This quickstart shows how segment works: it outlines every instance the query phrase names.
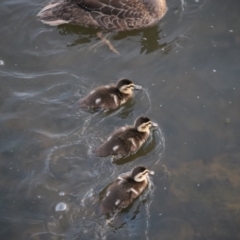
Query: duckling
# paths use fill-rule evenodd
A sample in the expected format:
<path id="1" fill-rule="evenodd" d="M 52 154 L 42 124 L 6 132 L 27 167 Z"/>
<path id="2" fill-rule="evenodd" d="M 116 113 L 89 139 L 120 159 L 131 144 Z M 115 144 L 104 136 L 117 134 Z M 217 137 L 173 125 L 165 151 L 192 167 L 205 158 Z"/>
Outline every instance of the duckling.
<path id="1" fill-rule="evenodd" d="M 102 201 L 100 205 L 100 210 L 102 214 L 108 214 L 116 210 L 120 210 L 127 207 L 138 197 L 139 197 L 149 184 L 149 174 L 153 175 L 154 173 L 153 171 L 149 171 L 146 167 L 142 166 L 138 166 L 133 168 L 131 172 L 124 173 L 118 176 L 118 178 L 111 184 L 109 186 L 106 191 L 106 194 Z"/>
<path id="2" fill-rule="evenodd" d="M 133 84 L 133 82 L 127 79 L 120 79 L 115 85 L 113 84 L 111 85 L 101 86 L 92 91 L 85 97 L 81 99 L 80 99 L 79 103 L 81 108 L 88 109 L 88 110 L 93 109 L 113 110 L 119 107 L 125 103 L 130 99 L 133 97 L 133 90 L 141 90 L 142 88 L 141 86 Z"/>
<path id="3" fill-rule="evenodd" d="M 122 157 L 126 157 L 134 153 L 140 149 L 140 148 L 145 142 L 149 137 L 151 132 L 150 129 L 153 127 L 157 127 L 158 125 L 150 120 L 148 117 L 141 116 L 136 119 L 134 125 L 132 126 L 126 126 L 118 129 L 109 136 L 107 140 L 100 147 L 95 150 L 95 154 L 100 157 L 106 157 L 110 155 L 117 157 L 117 158 Z"/>
<path id="4" fill-rule="evenodd" d="M 73 24 L 82 26 L 99 28 L 103 30 L 114 31 L 122 31 L 143 28 L 154 25 L 164 16 L 167 10 L 166 0 L 95 0 L 52 0 L 49 4 L 42 9 L 37 15 L 43 23 L 53 26 L 57 26 L 63 24 Z"/>

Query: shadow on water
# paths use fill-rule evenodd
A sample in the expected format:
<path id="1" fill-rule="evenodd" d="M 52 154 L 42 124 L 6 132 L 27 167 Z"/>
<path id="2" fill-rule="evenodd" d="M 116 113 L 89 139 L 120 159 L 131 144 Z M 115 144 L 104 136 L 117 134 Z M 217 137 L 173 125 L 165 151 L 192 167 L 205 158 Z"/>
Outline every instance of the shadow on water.
<path id="1" fill-rule="evenodd" d="M 167 43 L 161 44 L 159 44 L 161 36 L 161 31 L 158 26 L 154 26 L 149 28 L 141 30 L 137 30 L 121 32 L 117 33 L 117 32 L 109 34 L 106 33 L 107 38 L 109 35 L 110 42 L 111 40 L 115 41 L 119 41 L 125 39 L 126 39 L 133 42 L 140 43 L 141 50 L 140 51 L 141 55 L 143 53 L 147 54 L 157 50 L 157 49 L 161 48 L 166 47 Z M 74 42 L 70 43 L 66 46 L 71 47 L 78 46 L 83 48 L 82 44 L 90 44 L 92 40 L 92 38 L 96 38 L 99 42 L 99 45 L 103 45 L 101 42 L 101 40 L 97 38 L 97 34 L 98 30 L 80 27 L 78 26 L 64 25 L 58 27 L 59 33 L 59 34 L 64 35 L 68 35 L 70 34 L 79 36 Z M 134 38 L 137 37 L 136 41 Z M 140 37 L 140 42 L 139 39 L 139 35 Z"/>

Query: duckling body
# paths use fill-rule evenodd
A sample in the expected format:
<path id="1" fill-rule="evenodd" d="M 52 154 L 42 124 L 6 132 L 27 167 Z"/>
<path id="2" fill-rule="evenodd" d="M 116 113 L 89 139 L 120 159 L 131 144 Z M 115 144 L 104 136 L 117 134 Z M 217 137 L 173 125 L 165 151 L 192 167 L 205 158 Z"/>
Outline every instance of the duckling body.
<path id="1" fill-rule="evenodd" d="M 114 86 L 114 84 L 103 86 L 101 86 L 90 92 L 87 96 L 79 100 L 80 107 L 86 109 L 91 110 L 89 109 L 95 110 L 99 109 L 108 110 L 112 110 L 116 109 L 125 103 L 130 99 L 133 97 L 133 90 L 140 90 L 142 87 L 138 85 L 133 84 L 131 80 L 125 79 L 121 79 Z"/>
<path id="2" fill-rule="evenodd" d="M 107 214 L 112 212 L 117 209 L 120 210 L 127 207 L 138 197 L 139 197 L 146 188 L 148 186 L 149 180 L 148 174 L 155 174 L 151 171 L 150 171 L 143 166 L 137 166 L 130 172 L 125 173 L 120 175 L 112 184 L 110 184 L 106 191 L 106 194 L 100 206 L 101 211 L 103 214 Z"/>
<path id="3" fill-rule="evenodd" d="M 137 29 L 154 25 L 164 16 L 167 10 L 166 0 L 62 0 L 56 1 L 51 1 L 51 2 L 38 13 L 38 16 L 43 23 L 53 26 L 55 26 L 68 23 L 88 27 L 94 27 L 112 31 L 114 30 L 119 31 Z"/>
<path id="4" fill-rule="evenodd" d="M 134 122 L 136 123 L 132 126 L 126 126 L 116 130 L 116 131 L 111 134 L 107 140 L 100 147 L 95 150 L 96 155 L 100 157 L 106 157 L 111 155 L 113 156 L 122 157 L 126 157 L 134 153 L 140 149 L 140 148 L 146 141 L 149 137 L 151 133 L 150 128 L 155 126 L 156 128 L 157 124 L 152 122 L 149 118 L 145 117 L 140 117 Z"/>

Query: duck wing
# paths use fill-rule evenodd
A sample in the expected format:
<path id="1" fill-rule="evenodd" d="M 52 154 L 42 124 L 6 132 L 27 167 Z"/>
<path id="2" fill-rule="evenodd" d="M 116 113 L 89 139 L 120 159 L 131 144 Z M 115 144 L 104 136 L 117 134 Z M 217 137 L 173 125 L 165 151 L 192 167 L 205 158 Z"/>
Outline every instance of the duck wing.
<path id="1" fill-rule="evenodd" d="M 133 186 L 132 182 L 133 181 L 128 179 L 128 181 L 125 181 L 117 180 L 110 185 L 107 189 L 105 198 L 102 200 L 101 205 L 101 210 L 103 214 L 109 213 L 117 209 L 121 210 L 123 208 L 127 207 L 134 199 L 133 195 L 132 197 L 131 187 Z"/>
<path id="2" fill-rule="evenodd" d="M 139 12 L 139 5 L 143 7 L 144 5 L 138 0 L 86 0 L 76 0 L 79 7 L 80 7 L 87 11 L 92 12 L 98 12 L 102 14 L 102 16 L 114 16 L 120 19 L 133 18 L 142 18 L 142 14 L 140 10 Z"/>
<path id="3" fill-rule="evenodd" d="M 128 155 L 128 152 L 126 148 L 124 140 L 123 140 L 118 136 L 114 135 L 116 136 L 113 136 L 102 144 L 102 145 L 95 150 L 96 155 L 100 157 L 106 157 L 111 155 L 114 156 L 121 156 L 123 157 Z"/>
<path id="4" fill-rule="evenodd" d="M 103 6 L 103 4 L 98 0 L 78 0 L 76 1 L 79 7 L 83 8 L 88 11 L 100 11 Z"/>

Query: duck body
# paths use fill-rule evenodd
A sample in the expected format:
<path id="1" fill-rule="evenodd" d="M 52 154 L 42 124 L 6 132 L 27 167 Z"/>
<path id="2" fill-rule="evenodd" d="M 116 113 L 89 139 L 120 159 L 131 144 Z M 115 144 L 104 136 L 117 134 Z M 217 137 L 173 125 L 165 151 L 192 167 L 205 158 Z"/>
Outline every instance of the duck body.
<path id="1" fill-rule="evenodd" d="M 99 28 L 104 30 L 113 31 L 113 30 L 118 31 L 129 30 L 142 28 L 154 25 L 164 16 L 167 10 L 166 0 L 61 0 L 57 1 L 52 1 L 37 14 L 43 23 L 54 26 L 68 23 L 82 26 Z"/>
<path id="2" fill-rule="evenodd" d="M 114 86 L 114 84 L 103 86 L 101 86 L 92 91 L 85 97 L 81 99 L 80 99 L 79 103 L 81 108 L 89 110 L 95 110 L 99 109 L 108 110 L 112 110 L 116 109 L 125 103 L 130 99 L 133 97 L 133 90 L 138 90 L 142 89 L 142 87 L 138 85 L 133 84 L 131 80 L 125 79 L 121 79 Z"/>
<path id="3" fill-rule="evenodd" d="M 150 171 L 143 166 L 137 166 L 130 172 L 125 173 L 120 175 L 115 181 L 108 186 L 106 192 L 105 196 L 102 201 L 100 207 L 100 209 L 103 214 L 107 214 L 112 212 L 115 210 L 120 210 L 127 207 L 138 197 L 142 194 L 142 193 L 147 187 L 149 183 L 149 179 L 148 174 L 155 174 L 151 171 Z"/>
<path id="4" fill-rule="evenodd" d="M 95 154 L 99 157 L 115 156 L 118 157 L 126 157 L 138 151 L 142 145 L 146 142 L 149 137 L 151 133 L 150 128 L 154 126 L 156 128 L 157 124 L 150 121 L 150 119 L 146 117 L 140 117 L 134 122 L 136 123 L 132 126 L 126 126 L 118 129 L 110 135 L 106 141 L 95 150 Z"/>

